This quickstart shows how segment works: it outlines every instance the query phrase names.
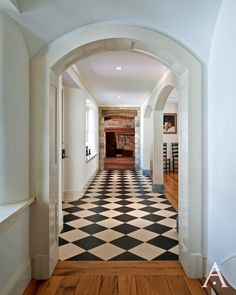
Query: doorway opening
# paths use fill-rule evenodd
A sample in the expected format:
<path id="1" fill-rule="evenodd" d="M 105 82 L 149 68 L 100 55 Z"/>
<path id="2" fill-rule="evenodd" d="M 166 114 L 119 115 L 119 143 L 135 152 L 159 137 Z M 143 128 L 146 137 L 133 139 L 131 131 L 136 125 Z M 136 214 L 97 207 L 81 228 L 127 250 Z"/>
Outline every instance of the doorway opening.
<path id="1" fill-rule="evenodd" d="M 139 162 L 140 146 L 140 107 L 103 107 L 97 108 L 97 104 L 93 105 L 86 92 L 79 84 L 79 77 L 74 70 L 75 65 L 64 73 L 63 85 L 63 147 L 66 151 L 66 156 L 63 160 L 64 187 L 62 208 L 63 212 L 63 228 L 59 235 L 59 260 L 67 260 L 82 261 L 87 260 L 96 261 L 101 260 L 106 261 L 114 260 L 118 261 L 127 260 L 137 261 L 144 260 L 148 261 L 155 260 L 178 260 L 178 236 L 176 230 L 176 212 L 163 194 L 152 192 L 152 179 L 147 176 L 143 176 Z M 104 167 L 96 175 L 96 166 L 94 166 L 95 174 L 90 177 L 92 181 L 87 182 L 84 176 L 89 175 L 88 165 L 96 164 L 96 158 L 88 158 L 87 150 L 94 152 L 94 141 L 98 140 L 98 135 L 94 132 L 99 126 L 101 142 L 103 139 L 105 144 L 100 146 L 100 152 L 105 156 L 103 160 Z M 96 114 L 100 113 L 100 120 L 95 120 Z M 133 65 L 126 64 L 126 69 Z M 149 129 L 149 136 L 151 139 L 151 130 Z"/>
<path id="2" fill-rule="evenodd" d="M 163 161 L 164 183 L 164 193 L 174 208 L 178 211 L 178 182 L 179 160 L 179 126 L 178 121 L 179 117 L 178 104 L 178 93 L 176 88 L 174 88 L 169 95 L 166 101 L 163 111 Z"/>
<path id="3" fill-rule="evenodd" d="M 104 169 L 108 170 L 111 169 L 134 169 L 135 159 L 135 130 L 134 117 L 126 117 L 121 114 L 116 116 L 104 116 L 105 123 L 104 121 L 105 143 L 105 148 Z"/>
<path id="4" fill-rule="evenodd" d="M 49 90 L 51 69 L 59 77 L 63 71 L 81 57 L 88 56 L 96 51 L 103 51 L 110 47 L 114 50 L 122 48 L 142 52 L 162 61 L 175 73 L 179 81 L 180 104 L 187 111 L 183 113 L 185 121 L 183 136 L 180 142 L 180 151 L 183 164 L 180 168 L 180 177 L 181 181 L 179 191 L 181 199 L 180 225 L 181 241 L 180 261 L 189 276 L 194 277 L 201 277 L 203 260 L 202 249 L 202 222 L 201 218 L 202 208 L 201 194 L 202 190 L 202 182 L 201 173 L 202 161 L 201 157 L 202 145 L 201 105 L 202 99 L 202 65 L 196 57 L 175 41 L 155 31 L 146 28 L 129 25 L 125 26 L 111 25 L 108 29 L 102 26 L 90 26 L 83 31 L 77 30 L 67 36 L 57 40 L 33 60 L 31 73 L 32 81 L 32 101 L 31 105 L 32 125 L 31 163 L 32 173 L 31 189 L 37 196 L 37 201 L 33 218 L 32 227 L 37 234 L 32 244 L 35 245 L 33 251 L 37 259 L 34 262 L 34 277 L 38 279 L 49 277 L 53 270 L 57 261 L 58 247 L 57 243 L 58 223 L 58 200 L 55 196 L 58 190 L 55 180 L 57 173 L 50 169 L 50 138 L 56 135 L 50 133 L 50 95 Z M 155 97 L 151 102 L 152 109 L 155 110 Z M 59 153 L 62 151 L 59 146 Z M 53 190 L 55 194 L 51 194 Z"/>
<path id="5" fill-rule="evenodd" d="M 102 110 L 104 123 L 104 169 L 108 170 L 111 169 L 120 169 L 118 170 L 127 169 L 135 169 L 136 150 L 139 148 L 135 140 L 137 132 L 135 124 L 136 119 L 137 115 L 137 110 L 131 109 L 119 109 L 113 108 L 109 110 Z"/>

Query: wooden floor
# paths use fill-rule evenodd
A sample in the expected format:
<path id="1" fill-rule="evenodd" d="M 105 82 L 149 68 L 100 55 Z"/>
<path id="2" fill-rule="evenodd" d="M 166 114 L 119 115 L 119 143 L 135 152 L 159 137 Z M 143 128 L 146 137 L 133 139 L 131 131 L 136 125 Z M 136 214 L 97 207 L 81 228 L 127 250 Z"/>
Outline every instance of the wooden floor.
<path id="1" fill-rule="evenodd" d="M 50 280 L 44 281 L 32 281 L 24 293 L 24 295 L 57 295 L 61 294 L 74 295 L 147 295 L 205 295 L 207 294 L 201 286 L 200 281 L 187 278 L 179 262 L 174 261 L 136 262 L 86 262 L 64 261 L 58 263 L 56 268 Z"/>
<path id="2" fill-rule="evenodd" d="M 178 211 L 178 172 L 167 172 L 165 173 L 164 174 L 164 185 L 165 189 L 164 193 L 167 198 L 173 207 Z"/>
<path id="3" fill-rule="evenodd" d="M 134 169 L 135 159 L 134 157 L 108 157 L 104 158 L 104 169 L 107 170 L 112 170 L 116 169 L 119 170 Z"/>

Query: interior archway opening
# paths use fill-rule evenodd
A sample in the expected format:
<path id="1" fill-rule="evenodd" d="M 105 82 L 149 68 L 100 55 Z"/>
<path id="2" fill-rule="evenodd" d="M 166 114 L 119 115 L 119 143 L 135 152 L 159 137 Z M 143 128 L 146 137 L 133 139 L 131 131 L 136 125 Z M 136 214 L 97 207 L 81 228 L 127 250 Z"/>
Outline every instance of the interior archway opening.
<path id="1" fill-rule="evenodd" d="M 118 30 L 113 36 L 121 37 L 117 39 L 123 39 L 128 42 L 126 49 L 133 50 L 145 53 L 162 61 L 172 69 L 173 69 L 176 75 L 172 75 L 172 77 L 168 77 L 170 72 L 166 72 L 165 78 L 170 78 L 176 82 L 179 76 L 180 85 L 183 89 L 184 92 L 185 86 L 189 86 L 190 92 L 195 98 L 200 95 L 196 92 L 191 92 L 197 89 L 192 87 L 200 82 L 200 70 L 201 66 L 195 58 L 176 43 L 170 40 L 170 44 L 172 42 L 173 47 L 168 49 L 167 50 L 165 42 L 167 38 L 157 33 L 141 28 L 138 29 L 139 32 L 138 37 L 135 31 L 138 28 L 130 27 L 130 31 L 126 34 L 123 29 L 122 32 Z M 92 37 L 96 30 L 85 40 L 82 38 L 74 42 L 74 41 L 63 48 L 65 40 L 59 40 L 56 47 L 58 48 L 62 45 L 61 50 L 57 51 L 55 48 L 51 47 L 48 52 L 42 54 L 36 58 L 32 65 L 33 88 L 34 98 L 33 111 L 35 112 L 40 104 L 39 95 L 42 91 L 46 91 L 48 84 L 48 76 L 47 72 L 51 68 L 57 76 L 58 76 L 76 60 L 78 59 L 77 50 L 86 44 L 92 45 L 88 51 L 99 50 L 102 48 L 96 48 L 97 43 L 91 40 L 100 39 Z M 183 245 L 181 245 L 181 262 L 191 276 L 197 276 L 202 272 L 200 268 L 189 269 L 187 261 L 190 258 L 188 253 L 195 253 L 196 249 L 196 247 L 191 248 L 193 244 L 191 242 L 191 237 L 187 237 L 187 241 L 183 239 Z M 45 108 L 45 113 L 41 112 L 36 114 L 34 118 L 35 122 L 35 133 L 38 137 L 36 142 L 42 139 L 41 143 L 45 143 L 49 140 L 48 133 L 42 135 L 41 130 L 42 126 L 37 122 L 42 122 L 42 120 L 38 120 L 41 115 L 47 116 L 48 112 L 47 108 L 49 100 L 48 94 L 46 94 L 40 107 Z M 37 156 L 37 162 L 43 164 L 40 166 L 38 165 L 35 171 L 34 160 L 32 162 L 33 172 L 35 176 L 41 169 L 45 169 L 48 165 L 48 158 L 43 155 L 40 156 L 40 152 L 37 148 L 41 146 L 33 145 L 33 151 L 32 155 L 33 159 L 36 152 Z M 192 198 L 198 190 L 192 182 L 191 185 L 183 186 L 183 191 L 185 192 L 191 187 L 192 194 L 188 201 L 191 209 L 192 203 Z M 155 94 L 161 89 L 154 89 L 150 96 L 150 104 L 152 109 L 155 109 L 156 100 L 152 98 L 159 97 Z M 34 78 L 36 78 L 35 73 L 42 72 L 41 79 L 42 77 L 41 90 L 39 85 L 34 85 Z M 184 223 L 180 223 L 180 228 L 182 228 L 182 233 L 187 235 L 187 227 L 191 224 L 187 221 L 183 220 Z M 56 255 L 57 249 L 56 244 L 54 244 L 52 238 L 49 242 L 50 253 L 55 253 Z M 186 65 L 173 56 L 175 46 L 177 46 L 180 51 L 176 50 L 176 54 L 179 55 L 179 60 L 185 61 Z M 46 183 L 42 183 L 40 188 L 40 182 L 36 182 L 39 190 L 48 191 L 44 190 Z M 45 212 L 41 211 L 40 206 L 35 209 L 42 217 Z M 191 217 L 194 221 L 192 225 L 199 219 L 192 216 Z M 58 202 L 55 198 L 49 205 L 53 207 L 53 202 Z M 198 128 L 195 121 L 191 128 Z M 106 32 L 103 36 L 112 36 L 112 34 Z M 139 155 L 141 164 L 143 160 L 143 155 Z M 193 97 L 192 103 L 195 103 L 200 106 Z M 156 43 L 156 47 L 148 45 L 146 44 L 153 44 Z M 108 38 L 115 42 L 117 38 Z M 103 41 L 105 40 L 99 40 L 99 47 Z M 155 165 L 155 161 L 153 159 L 151 164 Z M 188 95 L 188 91 L 185 92 L 186 98 Z M 159 46 L 164 48 L 158 48 L 158 40 L 159 42 Z M 83 54 L 88 54 L 88 52 L 83 52 Z M 159 81 L 162 83 L 166 79 Z M 42 157 L 42 162 L 38 161 Z M 34 189 L 34 183 L 31 188 Z M 51 263 L 50 268 L 54 266 Z M 52 53 L 56 51 L 56 55 Z M 144 143 L 140 143 L 141 147 Z M 197 145 L 199 149 L 201 145 Z M 189 181 L 187 177 L 185 181 Z M 158 185 L 162 183 L 154 183 Z M 199 235 L 199 243 L 201 239 Z M 188 248 L 191 252 L 187 251 Z M 153 42 L 150 40 L 156 40 Z M 46 99 L 46 105 L 44 103 Z M 142 41 L 137 41 L 139 39 Z M 50 177 L 51 182 L 52 177 Z M 199 258 L 201 260 L 200 255 Z"/>
<path id="2" fill-rule="evenodd" d="M 178 183 L 179 161 L 182 159 L 179 159 L 179 126 L 178 122 L 179 118 L 178 97 L 178 93 L 176 88 L 173 89 L 167 98 L 163 111 L 163 162 L 164 184 L 164 193 L 168 198 L 174 208 L 178 211 Z"/>
<path id="3" fill-rule="evenodd" d="M 150 153 L 150 146 L 141 151 L 140 146 L 141 139 L 140 129 L 145 127 L 151 145 L 154 145 L 154 139 L 147 120 L 153 122 L 152 109 L 149 105 L 144 112 L 142 107 L 145 101 L 149 101 L 150 94 L 166 73 L 172 73 L 160 62 L 146 54 L 138 52 L 124 51 L 121 39 L 118 48 L 111 50 L 95 52 L 87 57 L 80 58 L 62 74 L 62 107 L 61 119 L 62 123 L 62 148 L 64 152 L 62 166 L 62 196 L 63 222 L 61 221 L 62 230 L 59 237 L 59 260 L 69 259 L 78 261 L 85 260 L 178 260 L 178 236 L 176 226 L 177 215 L 172 206 L 163 194 L 152 193 L 152 175 L 145 174 L 140 158 L 141 153 Z M 156 103 L 160 105 L 162 99 L 167 98 L 168 86 L 158 97 Z M 158 238 L 160 234 L 154 230 L 162 228 L 162 237 Z M 155 162 L 154 169 L 159 166 L 159 162 Z M 98 158 L 100 171 L 98 173 Z M 153 254 L 149 255 L 151 247 Z M 95 130 L 99 129 L 99 136 Z"/>

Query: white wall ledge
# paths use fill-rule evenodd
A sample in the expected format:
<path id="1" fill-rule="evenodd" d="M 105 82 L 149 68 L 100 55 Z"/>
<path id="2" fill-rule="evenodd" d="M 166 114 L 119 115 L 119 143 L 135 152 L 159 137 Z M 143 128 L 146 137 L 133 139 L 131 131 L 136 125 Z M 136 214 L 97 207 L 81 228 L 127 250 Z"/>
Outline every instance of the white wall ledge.
<path id="1" fill-rule="evenodd" d="M 96 153 L 89 156 L 86 156 L 86 163 L 90 162 L 91 160 L 95 158 L 98 154 L 99 153 Z"/>
<path id="2" fill-rule="evenodd" d="M 4 223 L 9 220 L 9 219 L 17 214 L 18 214 L 26 208 L 30 206 L 31 204 L 35 202 L 35 198 L 31 198 L 27 200 L 21 202 L 4 205 L 0 206 L 0 225 Z"/>

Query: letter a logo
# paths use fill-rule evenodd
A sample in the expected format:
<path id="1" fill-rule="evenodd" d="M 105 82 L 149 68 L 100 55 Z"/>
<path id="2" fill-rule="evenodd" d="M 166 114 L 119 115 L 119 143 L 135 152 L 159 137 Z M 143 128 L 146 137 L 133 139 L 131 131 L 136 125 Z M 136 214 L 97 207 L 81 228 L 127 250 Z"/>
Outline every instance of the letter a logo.
<path id="1" fill-rule="evenodd" d="M 228 288 L 228 286 L 227 286 L 221 273 L 217 264 L 215 262 L 205 282 L 203 286 L 203 288 L 207 288 L 207 284 L 211 277 L 218 277 L 221 283 L 221 287 L 224 288 Z M 216 285 L 216 281 L 213 281 L 213 285 Z"/>

